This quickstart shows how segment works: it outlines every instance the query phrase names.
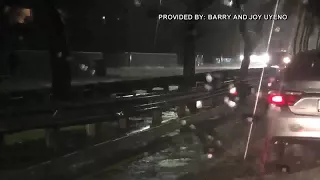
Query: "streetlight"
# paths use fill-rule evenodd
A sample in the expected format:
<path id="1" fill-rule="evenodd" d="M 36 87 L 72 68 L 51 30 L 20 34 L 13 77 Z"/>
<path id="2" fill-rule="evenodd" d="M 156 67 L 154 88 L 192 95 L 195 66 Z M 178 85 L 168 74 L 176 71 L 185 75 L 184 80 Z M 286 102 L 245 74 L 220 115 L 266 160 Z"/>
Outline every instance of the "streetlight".
<path id="1" fill-rule="evenodd" d="M 140 7 L 141 5 L 141 0 L 134 0 L 134 4 L 136 7 Z"/>

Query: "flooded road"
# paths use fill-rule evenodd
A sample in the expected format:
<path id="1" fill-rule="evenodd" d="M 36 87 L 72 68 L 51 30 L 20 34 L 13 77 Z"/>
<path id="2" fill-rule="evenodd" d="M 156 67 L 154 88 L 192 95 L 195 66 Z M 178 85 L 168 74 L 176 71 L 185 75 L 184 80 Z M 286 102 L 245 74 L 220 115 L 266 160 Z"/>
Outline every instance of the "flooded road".
<path id="1" fill-rule="evenodd" d="M 239 154 L 241 150 L 239 147 L 244 147 L 244 137 L 238 135 L 243 134 L 248 129 L 243 127 L 248 125 L 244 125 L 240 120 L 233 116 L 228 119 L 225 119 L 227 123 L 220 127 L 212 130 L 216 132 L 217 136 L 214 138 L 222 144 L 220 150 L 218 148 L 212 154 L 212 158 L 205 152 L 203 144 L 193 132 L 189 132 L 181 133 L 178 131 L 168 134 L 168 136 L 172 136 L 172 141 L 167 143 L 167 147 L 154 153 L 146 152 L 138 158 L 109 167 L 102 171 L 90 175 L 86 177 L 81 178 L 81 180 L 100 180 L 104 179 L 113 180 L 135 180 L 148 179 L 152 180 L 173 179 L 178 179 L 181 177 L 191 173 L 196 173 L 202 170 L 224 161 L 229 158 L 234 158 Z M 208 126 L 218 119 L 209 119 L 203 123 Z M 238 136 L 238 141 L 233 141 L 231 140 Z M 224 152 L 219 154 L 218 151 Z M 196 126 L 201 128 L 201 125 Z"/>
<path id="2" fill-rule="evenodd" d="M 265 140 L 265 121 L 256 122 L 253 129 L 252 139 L 250 142 L 247 159 L 243 160 L 243 146 L 237 155 L 237 158 L 232 158 L 227 161 L 223 161 L 214 165 L 207 169 L 199 172 L 195 175 L 182 177 L 181 180 L 184 179 L 203 180 L 210 179 L 237 180 L 252 180 L 256 179 L 275 180 L 312 180 L 319 179 L 320 175 L 320 144 L 317 142 L 311 142 L 300 144 L 290 144 L 286 143 L 286 149 L 282 161 L 277 161 L 275 149 L 278 143 L 270 143 L 267 158 L 265 163 L 263 163 L 262 158 L 266 151 Z M 229 157 L 224 159 L 231 158 Z"/>
<path id="3" fill-rule="evenodd" d="M 220 149 L 217 149 L 210 155 L 204 151 L 204 144 L 194 132 L 181 133 L 178 131 L 170 133 L 166 136 L 172 136 L 172 141 L 167 143 L 166 148 L 155 152 L 146 152 L 130 160 L 124 161 L 118 164 L 87 176 L 78 180 L 102 180 L 106 179 L 111 180 L 172 180 L 176 179 L 183 180 L 205 180 L 209 179 L 238 180 L 249 180 L 258 178 L 261 174 L 261 157 L 264 150 L 265 122 L 262 120 L 254 124 L 253 137 L 249 149 L 248 157 L 246 161 L 243 160 L 245 146 L 249 124 L 244 122 L 241 118 L 233 116 L 225 120 L 230 122 L 213 130 L 218 135 L 213 137 L 222 142 Z M 272 151 L 265 166 L 265 172 L 262 177 L 269 180 L 287 180 L 291 179 L 304 180 L 310 180 L 319 179 L 320 175 L 320 167 L 317 166 L 320 164 L 320 146 L 314 145 L 312 147 L 308 146 L 288 145 L 288 152 L 286 155 L 284 164 L 290 167 L 290 174 L 286 173 L 281 173 L 281 166 L 274 163 Z M 215 120 L 209 119 L 201 124 L 196 127 L 208 126 Z"/>

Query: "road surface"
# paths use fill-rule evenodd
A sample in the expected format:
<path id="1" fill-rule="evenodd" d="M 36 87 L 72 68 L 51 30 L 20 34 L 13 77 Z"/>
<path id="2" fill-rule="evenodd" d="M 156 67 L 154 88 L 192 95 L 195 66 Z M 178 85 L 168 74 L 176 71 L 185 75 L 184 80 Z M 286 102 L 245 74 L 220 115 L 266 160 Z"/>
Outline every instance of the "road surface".
<path id="1" fill-rule="evenodd" d="M 203 149 L 203 145 L 196 134 L 191 132 L 187 133 L 172 132 L 173 140 L 165 148 L 153 153 L 146 152 L 137 159 L 134 158 L 105 169 L 86 176 L 78 180 L 102 180 L 106 179 L 111 180 L 141 180 L 166 180 L 170 179 L 189 180 L 205 180 L 209 179 L 230 180 L 245 180 L 254 179 L 261 176 L 266 179 L 275 180 L 285 180 L 289 179 L 308 180 L 318 179 L 318 175 L 320 175 L 320 167 L 316 167 L 320 162 L 320 148 L 314 145 L 311 150 L 309 145 L 304 146 L 294 145 L 288 145 L 289 149 L 288 154 L 286 152 L 284 165 L 290 167 L 291 174 L 284 173 L 280 173 L 280 169 L 274 164 L 272 152 L 265 166 L 265 172 L 261 174 L 261 157 L 264 151 L 265 129 L 265 121 L 262 119 L 254 123 L 253 130 L 253 135 L 250 144 L 247 158 L 244 162 L 243 157 L 250 124 L 240 116 L 234 115 L 225 120 L 230 122 L 213 130 L 217 135 L 216 140 L 221 142 L 221 147 L 214 152 L 211 158 Z M 201 124 L 198 124 L 197 127 L 204 130 L 212 127 L 212 123 L 217 119 L 212 118 L 207 120 Z M 316 168 L 311 170 L 309 168 Z"/>
<path id="2" fill-rule="evenodd" d="M 236 156 L 241 149 L 239 149 L 239 143 L 229 144 L 232 147 L 224 154 L 220 155 L 216 158 L 208 159 L 207 155 L 203 152 L 203 148 L 202 144 L 194 133 L 186 133 L 172 132 L 171 134 L 173 136 L 172 142 L 168 143 L 168 147 L 151 154 L 145 152 L 143 157 L 139 159 L 120 163 L 114 166 L 106 168 L 106 169 L 89 175 L 79 179 L 84 180 L 97 180 L 108 179 L 113 180 L 119 179 L 124 180 L 153 179 L 151 180 L 176 179 L 191 172 L 196 173 L 205 167 L 209 167 L 219 162 L 223 161 L 230 156 Z M 233 131 L 232 135 L 236 136 L 243 133 L 243 129 L 239 128 L 243 126 L 243 124 L 235 119 L 230 119 L 231 122 L 218 129 L 216 129 L 222 142 L 230 142 L 231 135 L 227 132 Z M 215 119 L 209 119 L 206 123 L 210 124 L 210 121 L 215 121 Z M 244 139 L 239 138 L 242 143 Z"/>

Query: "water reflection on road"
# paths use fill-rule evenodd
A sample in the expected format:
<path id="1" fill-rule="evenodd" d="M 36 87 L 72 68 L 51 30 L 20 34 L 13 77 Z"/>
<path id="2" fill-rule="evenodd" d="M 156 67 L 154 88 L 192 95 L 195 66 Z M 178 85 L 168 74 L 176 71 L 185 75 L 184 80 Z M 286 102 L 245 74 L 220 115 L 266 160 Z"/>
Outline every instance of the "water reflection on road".
<path id="1" fill-rule="evenodd" d="M 92 180 L 98 179 L 123 180 L 159 179 L 175 179 L 185 173 L 189 172 L 193 168 L 197 168 L 197 164 L 201 162 L 202 156 L 201 158 L 202 152 L 201 145 L 197 138 L 190 134 L 188 134 L 184 136 L 175 136 L 173 139 L 173 143 L 168 144 L 167 148 L 164 149 L 153 154 L 150 154 L 147 152 L 144 153 L 144 157 L 138 160 L 131 162 L 125 163 L 109 168 L 90 177 L 86 178 Z M 185 141 L 185 138 L 191 140 L 189 141 Z"/>
<path id="2" fill-rule="evenodd" d="M 233 148 L 228 149 L 224 155 L 218 156 L 214 156 L 211 160 L 203 151 L 203 145 L 195 134 L 190 132 L 181 133 L 177 132 L 168 133 L 168 136 L 173 136 L 171 142 L 168 142 L 167 147 L 154 153 L 145 152 L 143 157 L 129 162 L 122 162 L 122 163 L 106 169 L 104 171 L 98 172 L 80 180 L 99 180 L 103 179 L 114 180 L 134 180 L 149 179 L 147 180 L 177 179 L 189 173 L 196 173 L 203 169 L 205 169 L 221 162 L 225 161 L 225 158 L 239 154 L 239 145 L 243 147 L 243 143 L 235 142 L 232 146 Z M 240 127 L 242 125 L 233 120 L 231 123 L 227 123 L 218 129 L 216 130 L 219 132 L 226 132 L 231 130 L 236 133 L 244 131 Z M 223 140 L 229 141 L 236 136 L 234 133 L 221 133 L 224 134 Z"/>

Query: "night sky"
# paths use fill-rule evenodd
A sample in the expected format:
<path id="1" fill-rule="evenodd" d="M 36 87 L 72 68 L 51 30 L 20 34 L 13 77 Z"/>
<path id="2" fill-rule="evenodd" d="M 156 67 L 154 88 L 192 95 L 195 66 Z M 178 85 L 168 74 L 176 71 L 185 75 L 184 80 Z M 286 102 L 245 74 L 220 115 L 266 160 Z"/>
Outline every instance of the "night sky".
<path id="1" fill-rule="evenodd" d="M 100 51 L 121 52 L 125 51 L 142 52 L 175 52 L 179 49 L 183 35 L 183 30 L 184 26 L 182 21 L 161 21 L 158 27 L 156 43 L 154 42 L 156 29 L 157 19 L 148 17 L 147 12 L 149 7 L 144 6 L 140 7 L 136 7 L 133 0 L 125 0 L 104 1 L 100 0 L 84 1 L 71 2 L 67 1 L 59 3 L 62 10 L 65 16 L 67 34 L 69 45 L 72 50 L 83 51 Z M 213 54 L 220 54 L 220 52 L 228 52 L 230 48 L 233 48 L 231 39 L 238 35 L 237 30 L 237 23 L 233 21 L 213 21 L 209 22 L 202 22 L 198 23 L 198 30 L 199 36 L 197 44 L 197 52 L 207 52 Z M 37 24 L 37 20 L 42 15 L 38 12 L 34 12 L 35 20 L 29 32 L 29 37 L 25 39 L 24 48 L 31 49 L 47 49 L 46 35 Z M 219 4 L 217 1 L 212 7 L 206 9 L 204 13 L 229 13 L 234 11 L 230 8 Z M 181 11 L 181 3 L 173 4 L 173 6 L 170 4 L 171 11 Z M 227 44 L 222 46 L 220 44 Z"/>
<path id="2" fill-rule="evenodd" d="M 111 1 L 99 0 L 93 0 L 89 1 L 81 0 L 77 1 L 73 0 L 67 1 L 59 1 L 59 6 L 63 11 L 66 23 L 66 28 L 69 45 L 72 50 L 79 51 L 88 51 L 121 52 L 169 52 L 174 53 L 180 50 L 184 31 L 184 22 L 180 21 L 160 21 L 157 31 L 156 42 L 155 37 L 157 19 L 148 17 L 147 13 L 150 8 L 158 5 L 159 1 L 154 0 L 150 1 L 138 7 L 134 5 L 134 0 L 115 0 Z M 240 45 L 242 40 L 238 30 L 238 21 L 226 20 L 224 21 L 202 21 L 198 23 L 197 28 L 198 33 L 197 44 L 197 52 L 204 53 L 216 56 L 232 56 L 240 53 Z M 37 17 L 41 16 L 40 13 L 35 13 L 35 21 L 23 48 L 32 49 L 47 49 L 46 35 L 37 24 Z M 281 31 L 274 34 L 273 43 L 277 45 L 280 37 L 284 44 L 289 44 L 289 37 L 292 27 L 292 20 L 283 22 L 277 21 L 275 27 L 279 26 Z M 211 6 L 204 10 L 203 14 L 212 13 L 235 13 L 235 9 L 222 5 L 217 1 Z M 162 3 L 171 13 L 182 12 L 186 9 L 179 0 L 167 0 Z M 247 12 L 256 13 L 261 2 L 257 0 L 251 0 L 246 7 Z M 265 47 L 270 27 L 271 21 L 265 23 L 264 32 L 264 40 L 259 46 L 260 49 Z M 254 27 L 255 22 L 249 22 L 249 29 Z"/>

